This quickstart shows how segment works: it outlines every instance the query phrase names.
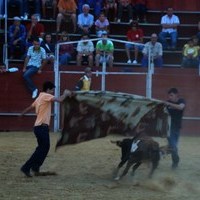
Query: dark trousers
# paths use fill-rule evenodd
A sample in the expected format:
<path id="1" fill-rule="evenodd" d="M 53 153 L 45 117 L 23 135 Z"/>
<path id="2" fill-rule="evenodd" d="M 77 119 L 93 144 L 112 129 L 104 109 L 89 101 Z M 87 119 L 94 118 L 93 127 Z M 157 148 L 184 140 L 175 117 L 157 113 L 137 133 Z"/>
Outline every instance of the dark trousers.
<path id="1" fill-rule="evenodd" d="M 39 172 L 39 170 L 45 159 L 47 155 L 50 148 L 49 130 L 49 127 L 46 125 L 42 125 L 40 126 L 35 126 L 34 129 L 34 133 L 37 139 L 38 145 L 35 151 L 32 155 L 22 167 L 24 170 L 25 171 L 30 172 L 30 168 L 31 169 L 36 172 Z"/>

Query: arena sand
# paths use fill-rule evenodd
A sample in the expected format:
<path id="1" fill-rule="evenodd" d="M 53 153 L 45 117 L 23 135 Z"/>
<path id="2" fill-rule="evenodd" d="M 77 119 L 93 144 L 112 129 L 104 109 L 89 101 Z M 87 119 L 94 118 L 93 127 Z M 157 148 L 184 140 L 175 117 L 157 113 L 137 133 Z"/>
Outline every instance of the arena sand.
<path id="1" fill-rule="evenodd" d="M 119 182 L 112 181 L 112 172 L 119 161 L 120 157 L 120 149 L 115 145 L 110 143 L 110 139 L 118 139 L 122 137 L 113 135 L 104 138 L 78 144 L 65 146 L 59 149 L 55 153 L 55 145 L 58 138 L 58 133 L 51 133 L 51 149 L 42 167 L 42 171 L 56 171 L 58 176 L 49 176 L 26 178 L 19 170 L 21 166 L 31 154 L 35 148 L 36 144 L 36 140 L 32 132 L 0 132 L 0 200 L 79 200 L 173 200 L 198 200 L 200 196 L 200 137 L 181 137 L 180 142 L 180 152 L 181 162 L 179 168 L 173 172 L 171 169 L 171 160 L 169 156 L 161 159 L 160 164 L 152 179 L 148 179 L 149 165 L 143 164 L 136 172 L 134 177 L 129 175 Z M 166 139 L 155 138 L 161 145 L 166 143 Z"/>

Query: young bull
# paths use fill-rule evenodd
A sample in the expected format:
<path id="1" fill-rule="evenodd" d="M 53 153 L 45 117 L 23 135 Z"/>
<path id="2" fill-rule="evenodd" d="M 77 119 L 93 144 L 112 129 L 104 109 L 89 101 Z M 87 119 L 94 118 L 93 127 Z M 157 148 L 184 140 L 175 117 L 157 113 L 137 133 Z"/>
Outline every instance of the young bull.
<path id="1" fill-rule="evenodd" d="M 121 178 L 127 174 L 131 166 L 133 165 L 132 175 L 134 175 L 135 170 L 143 163 L 141 162 L 148 161 L 152 163 L 152 165 L 151 170 L 149 174 L 149 177 L 151 177 L 154 171 L 157 167 L 159 163 L 160 157 L 160 151 L 159 144 L 150 137 L 140 137 L 136 139 L 135 138 L 131 139 L 130 138 L 122 140 L 123 141 L 114 141 L 116 142 L 110 141 L 113 143 L 117 143 L 115 144 L 121 148 L 122 157 L 121 155 L 121 162 L 119 163 L 117 168 L 114 173 L 114 179 L 117 180 L 121 179 Z M 120 169 L 127 161 L 127 164 L 123 172 L 120 176 L 118 174 Z"/>

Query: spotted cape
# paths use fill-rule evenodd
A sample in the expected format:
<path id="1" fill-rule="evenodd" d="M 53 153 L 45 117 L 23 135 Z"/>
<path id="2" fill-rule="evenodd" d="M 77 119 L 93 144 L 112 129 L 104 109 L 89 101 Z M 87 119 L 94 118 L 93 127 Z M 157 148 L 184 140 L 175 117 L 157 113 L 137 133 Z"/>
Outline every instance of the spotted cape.
<path id="1" fill-rule="evenodd" d="M 111 133 L 114 134 L 118 134 L 130 136 L 134 136 L 136 126 L 141 122 L 148 124 L 148 128 L 146 131 L 149 136 L 162 137 L 166 137 L 169 135 L 170 119 L 169 115 L 163 101 L 152 99 L 148 99 L 142 96 L 135 95 L 123 93 L 108 92 L 94 91 L 85 92 L 81 91 L 76 91 L 72 97 L 66 98 L 63 104 L 62 109 L 62 131 L 61 136 L 56 144 L 56 148 L 68 144 L 73 144 L 93 139 L 104 137 Z"/>

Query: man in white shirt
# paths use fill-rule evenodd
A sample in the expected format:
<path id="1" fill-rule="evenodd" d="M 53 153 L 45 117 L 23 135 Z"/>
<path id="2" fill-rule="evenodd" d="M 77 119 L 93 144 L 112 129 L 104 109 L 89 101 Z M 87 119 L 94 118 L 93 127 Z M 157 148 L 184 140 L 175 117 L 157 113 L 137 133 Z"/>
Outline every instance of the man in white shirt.
<path id="1" fill-rule="evenodd" d="M 93 59 L 94 45 L 92 41 L 84 41 L 89 39 L 89 36 L 87 34 L 83 34 L 81 39 L 78 43 L 77 48 L 77 65 L 79 66 L 83 65 L 81 64 L 87 62 L 90 68 L 91 67 L 93 66 Z"/>
<path id="2" fill-rule="evenodd" d="M 162 30 L 159 35 L 159 40 L 162 44 L 164 49 L 170 49 L 174 50 L 176 49 L 178 33 L 177 32 L 177 28 L 180 23 L 178 16 L 174 15 L 173 12 L 173 8 L 168 8 L 167 10 L 167 14 L 162 17 L 161 20 Z M 171 43 L 169 46 L 167 43 L 167 37 L 170 37 Z"/>
<path id="3" fill-rule="evenodd" d="M 44 49 L 45 48 L 40 47 L 40 42 L 39 38 L 34 38 L 33 41 L 33 46 L 29 47 L 26 58 L 24 64 L 23 73 L 24 71 L 23 77 L 29 90 L 32 92 L 32 97 L 33 99 L 37 97 L 38 91 L 31 78 L 34 74 L 39 73 L 39 75 L 42 71 L 42 67 L 46 64 L 46 53 Z"/>

